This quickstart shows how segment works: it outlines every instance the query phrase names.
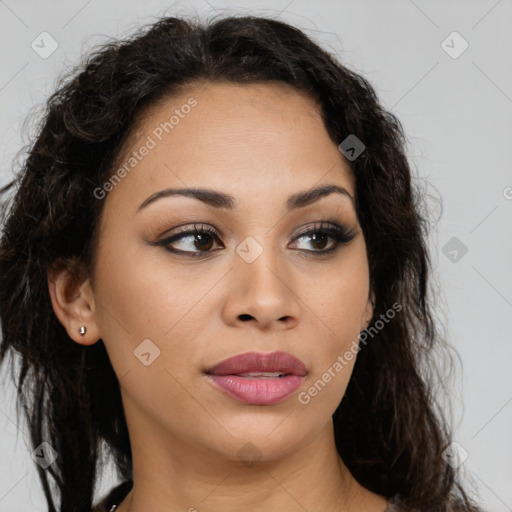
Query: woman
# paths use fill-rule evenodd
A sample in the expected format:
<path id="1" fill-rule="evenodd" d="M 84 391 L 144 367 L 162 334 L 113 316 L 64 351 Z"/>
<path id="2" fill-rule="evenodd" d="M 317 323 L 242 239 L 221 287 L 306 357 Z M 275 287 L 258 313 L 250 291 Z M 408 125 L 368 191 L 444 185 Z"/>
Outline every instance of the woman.
<path id="1" fill-rule="evenodd" d="M 10 350 L 21 355 L 22 370 L 17 381 L 20 402 L 26 411 L 40 475 L 49 510 L 139 512 L 147 510 L 230 511 L 290 510 L 327 511 L 477 511 L 442 453 L 451 446 L 451 431 L 433 396 L 433 351 L 443 347 L 431 314 L 426 224 L 404 150 L 405 138 L 399 120 L 381 107 L 371 86 L 290 25 L 261 17 L 230 17 L 205 23 L 165 17 L 126 40 L 103 45 L 49 99 L 45 119 L 18 178 L 12 207 L 5 212 L 0 254 L 1 361 Z M 93 491 L 105 454 L 112 455 L 122 483 L 98 502 Z"/>

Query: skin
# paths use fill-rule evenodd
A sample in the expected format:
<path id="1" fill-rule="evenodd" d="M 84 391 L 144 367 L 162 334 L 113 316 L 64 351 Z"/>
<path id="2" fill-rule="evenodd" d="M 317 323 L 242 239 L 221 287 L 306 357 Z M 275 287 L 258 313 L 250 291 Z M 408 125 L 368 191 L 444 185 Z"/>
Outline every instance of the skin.
<path id="1" fill-rule="evenodd" d="M 307 404 L 299 403 L 298 394 L 308 390 L 359 337 L 372 315 L 368 262 L 365 243 L 351 197 L 333 193 L 297 210 L 285 211 L 289 195 L 330 183 L 344 188 L 353 199 L 356 183 L 349 165 L 325 129 L 318 106 L 307 96 L 283 84 L 252 84 L 204 83 L 196 85 L 148 110 L 128 143 L 124 157 L 142 146 L 154 129 L 192 96 L 198 103 L 106 196 L 100 224 L 100 244 L 94 275 L 80 283 L 64 270 L 47 274 L 53 309 L 74 342 L 89 346 L 102 338 L 120 383 L 133 454 L 134 487 L 120 506 L 118 512 L 169 511 L 310 511 L 383 512 L 386 500 L 359 485 L 336 452 L 331 416 L 344 395 L 355 361 L 355 357 Z M 309 373 L 300 389 L 279 404 L 260 406 L 244 404 L 216 390 L 206 378 L 204 370 L 233 355 L 250 351 L 265 352 L 287 351 L 304 362 Z M 172 186 L 211 188 L 234 196 L 238 207 L 232 210 L 217 208 L 190 197 L 165 197 L 137 211 L 142 202 L 155 192 Z M 332 238 L 315 243 L 307 236 L 294 240 L 304 229 L 331 219 L 355 232 L 354 238 L 326 256 L 317 256 L 321 250 L 337 246 Z M 184 251 L 211 251 L 199 258 L 172 253 L 153 244 L 185 226 L 192 228 L 194 223 L 215 228 L 221 242 L 211 237 L 202 243 L 189 236 L 171 244 Z M 161 352 L 147 367 L 133 353 L 144 339 L 150 339 Z M 250 264 L 235 251 L 248 237 L 254 237 L 263 252 Z M 240 453 L 253 452 L 258 460 L 248 461 Z M 88 328 L 85 337 L 77 332 L 82 324 Z"/>

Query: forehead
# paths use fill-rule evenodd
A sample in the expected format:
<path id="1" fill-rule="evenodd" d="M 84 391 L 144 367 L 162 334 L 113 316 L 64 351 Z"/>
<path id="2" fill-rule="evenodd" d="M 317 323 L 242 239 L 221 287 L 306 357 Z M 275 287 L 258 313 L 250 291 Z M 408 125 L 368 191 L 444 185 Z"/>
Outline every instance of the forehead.
<path id="1" fill-rule="evenodd" d="M 164 98 L 143 113 L 113 171 L 125 168 L 124 177 L 108 196 L 120 196 L 143 199 L 160 188 L 168 186 L 207 186 L 220 188 L 236 196 L 274 193 L 281 189 L 287 196 L 295 190 L 313 186 L 324 179 L 330 182 L 336 182 L 353 194 L 355 182 L 350 168 L 326 130 L 322 119 L 320 106 L 309 96 L 283 83 L 245 84 L 221 83 L 198 83 L 172 96 Z"/>

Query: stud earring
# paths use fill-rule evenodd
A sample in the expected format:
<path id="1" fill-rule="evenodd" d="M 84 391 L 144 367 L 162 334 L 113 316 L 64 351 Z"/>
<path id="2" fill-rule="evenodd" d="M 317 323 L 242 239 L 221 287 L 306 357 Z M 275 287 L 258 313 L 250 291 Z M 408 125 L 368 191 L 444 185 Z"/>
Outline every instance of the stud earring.
<path id="1" fill-rule="evenodd" d="M 83 335 L 81 336 L 85 335 L 86 331 L 86 327 L 85 326 L 81 326 L 79 330 L 80 335 Z"/>

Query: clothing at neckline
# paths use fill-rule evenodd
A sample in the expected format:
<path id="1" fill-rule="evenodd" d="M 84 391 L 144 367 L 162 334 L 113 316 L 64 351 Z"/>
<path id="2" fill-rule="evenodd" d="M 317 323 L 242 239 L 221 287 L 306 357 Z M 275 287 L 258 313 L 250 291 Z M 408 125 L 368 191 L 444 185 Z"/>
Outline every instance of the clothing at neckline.
<path id="1" fill-rule="evenodd" d="M 133 482 L 129 480 L 120 484 L 113 489 L 107 497 L 102 500 L 98 507 L 93 508 L 93 512 L 116 512 L 120 504 L 125 498 L 131 490 L 133 486 Z M 400 512 L 399 503 L 397 497 L 392 498 L 387 500 L 387 508 L 382 512 Z"/>

